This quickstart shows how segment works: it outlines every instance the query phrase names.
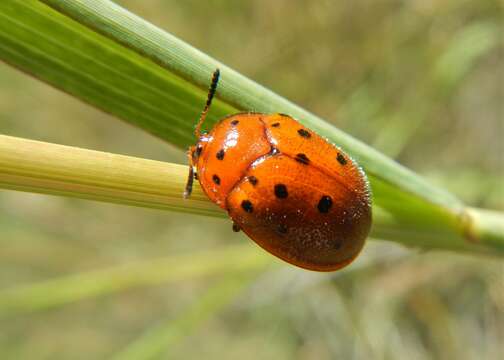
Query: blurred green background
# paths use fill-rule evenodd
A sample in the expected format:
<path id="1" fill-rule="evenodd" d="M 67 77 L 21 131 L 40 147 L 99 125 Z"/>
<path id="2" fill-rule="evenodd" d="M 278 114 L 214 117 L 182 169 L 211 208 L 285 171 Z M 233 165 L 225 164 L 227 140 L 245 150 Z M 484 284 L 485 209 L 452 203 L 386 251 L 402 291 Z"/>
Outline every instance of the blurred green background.
<path id="1" fill-rule="evenodd" d="M 146 358 L 163 359 L 450 359 L 502 359 L 504 352 L 504 266 L 502 260 L 443 252 L 421 253 L 381 241 L 371 241 L 354 265 L 334 274 L 320 274 L 299 270 L 272 258 L 269 266 L 236 278 L 232 273 L 194 277 L 181 275 L 168 284 L 125 288 L 112 295 L 98 296 L 49 309 L 30 309 L 1 315 L 2 291 L 80 273 L 123 265 L 126 272 L 131 264 L 186 254 L 189 261 L 193 253 L 240 244 L 258 253 L 262 251 L 242 234 L 231 233 L 230 221 L 205 217 L 1 190 L 0 197 L 0 359 L 107 359 L 134 344 Z M 497 0 L 323 1 L 209 1 L 127 0 L 118 3 L 164 29 L 378 149 L 450 191 L 469 204 L 503 211 L 504 57 L 502 2 Z M 0 133 L 39 140 L 184 164 L 185 153 L 5 65 L 0 63 Z M 32 292 L 36 301 L 52 295 L 43 287 Z M 79 289 L 78 280 L 63 286 Z M 104 273 L 94 273 L 97 281 Z"/>

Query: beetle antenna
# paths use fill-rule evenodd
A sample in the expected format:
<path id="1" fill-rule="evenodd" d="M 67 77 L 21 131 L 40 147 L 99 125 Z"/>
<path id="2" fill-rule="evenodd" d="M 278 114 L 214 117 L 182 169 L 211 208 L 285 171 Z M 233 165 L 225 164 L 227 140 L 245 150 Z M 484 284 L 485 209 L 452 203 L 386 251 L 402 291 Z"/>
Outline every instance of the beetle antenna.
<path id="1" fill-rule="evenodd" d="M 206 104 L 202 112 L 198 122 L 195 128 L 195 132 L 194 132 L 197 138 L 199 139 L 201 135 L 201 127 L 206 117 L 212 102 L 213 97 L 214 97 L 219 79 L 220 74 L 220 70 L 218 68 L 214 71 L 208 93 Z"/>

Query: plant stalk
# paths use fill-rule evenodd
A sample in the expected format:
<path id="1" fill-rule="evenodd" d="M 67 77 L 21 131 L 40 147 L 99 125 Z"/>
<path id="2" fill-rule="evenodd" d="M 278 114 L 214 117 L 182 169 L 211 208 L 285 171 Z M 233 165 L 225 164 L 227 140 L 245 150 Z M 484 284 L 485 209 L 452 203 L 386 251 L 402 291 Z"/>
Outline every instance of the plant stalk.
<path id="1" fill-rule="evenodd" d="M 209 201 L 196 182 L 190 199 L 185 200 L 182 196 L 188 173 L 187 166 L 132 157 L 0 135 L 0 188 L 74 197 L 151 208 L 186 212 L 196 214 L 221 217 L 227 216 L 219 207 Z M 429 249 L 444 249 L 458 251 L 504 255 L 504 217 L 501 213 L 473 208 L 466 208 L 457 216 L 447 217 L 448 210 L 435 211 L 437 207 L 423 217 L 415 218 L 393 216 L 378 205 L 373 205 L 374 219 L 371 237 L 395 241 L 408 246 Z"/>

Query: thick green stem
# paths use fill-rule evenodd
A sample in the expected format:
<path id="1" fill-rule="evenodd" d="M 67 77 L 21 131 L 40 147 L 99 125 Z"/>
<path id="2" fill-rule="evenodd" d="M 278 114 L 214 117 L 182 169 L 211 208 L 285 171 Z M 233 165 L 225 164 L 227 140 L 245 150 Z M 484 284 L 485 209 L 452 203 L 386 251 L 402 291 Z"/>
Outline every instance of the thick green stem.
<path id="1" fill-rule="evenodd" d="M 187 166 L 167 163 L 35 141 L 0 135 L 0 188 L 76 197 L 115 203 L 225 217 L 225 213 L 218 207 L 209 201 L 196 183 L 191 199 L 184 200 L 182 196 L 188 171 Z M 504 254 L 504 218 L 502 214 L 468 207 L 459 215 L 452 213 L 450 209 L 425 206 L 429 203 L 411 203 L 411 199 L 406 199 L 393 205 L 397 207 L 413 206 L 423 212 L 422 216 L 414 217 L 407 215 L 401 217 L 396 213 L 390 213 L 378 205 L 374 206 L 374 220 L 372 236 L 398 242 L 406 245 L 431 249 L 444 249 L 482 253 Z"/>
<path id="2" fill-rule="evenodd" d="M 35 141 L 0 135 L 0 187 L 8 189 L 76 197 L 94 200 L 152 208 L 191 212 L 196 214 L 225 216 L 218 207 L 208 201 L 199 186 L 195 186 L 194 192 L 190 199 L 183 199 L 182 196 L 188 174 L 188 166 L 166 163 L 150 160 Z"/>

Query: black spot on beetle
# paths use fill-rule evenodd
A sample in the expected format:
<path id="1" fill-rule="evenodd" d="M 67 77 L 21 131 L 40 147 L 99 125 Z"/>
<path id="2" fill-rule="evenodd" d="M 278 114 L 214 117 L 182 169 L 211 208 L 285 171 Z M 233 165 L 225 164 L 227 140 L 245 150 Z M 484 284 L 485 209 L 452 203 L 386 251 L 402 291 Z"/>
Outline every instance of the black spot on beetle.
<path id="1" fill-rule="evenodd" d="M 252 203 L 248 200 L 243 200 L 241 203 L 241 205 L 242 209 L 246 212 L 251 213 L 253 212 L 253 207 Z"/>
<path id="2" fill-rule="evenodd" d="M 304 154 L 302 153 L 298 153 L 295 158 L 295 160 L 303 164 L 308 165 L 310 162 L 309 158 Z"/>
<path id="3" fill-rule="evenodd" d="M 256 186 L 258 182 L 258 179 L 254 176 L 248 176 L 248 181 L 254 186 Z"/>
<path id="4" fill-rule="evenodd" d="M 288 229 L 286 225 L 284 224 L 279 224 L 277 227 L 277 232 L 281 234 L 286 234 L 288 231 Z"/>
<path id="5" fill-rule="evenodd" d="M 274 189 L 275 196 L 278 198 L 283 199 L 288 197 L 288 193 L 286 185 L 282 184 L 275 184 Z"/>
<path id="6" fill-rule="evenodd" d="M 325 195 L 321 197 L 317 206 L 319 212 L 324 213 L 328 213 L 333 204 L 332 200 L 330 196 Z"/>
<path id="7" fill-rule="evenodd" d="M 347 161 L 344 156 L 340 153 L 338 153 L 336 158 L 338 162 L 342 165 L 346 165 L 347 163 Z"/>
<path id="8" fill-rule="evenodd" d="M 279 127 L 280 125 L 280 123 L 278 122 L 276 122 L 270 125 L 273 127 Z"/>
<path id="9" fill-rule="evenodd" d="M 239 122 L 239 120 L 233 120 L 232 122 L 231 120 L 231 125 L 236 126 Z"/>
<path id="10" fill-rule="evenodd" d="M 299 128 L 298 133 L 301 137 L 307 138 L 310 138 L 311 137 L 311 133 L 304 129 L 300 129 Z"/>
<path id="11" fill-rule="evenodd" d="M 220 181 L 219 175 L 218 177 L 215 173 L 212 177 L 213 182 L 217 185 L 220 185 L 221 179 Z"/>
<path id="12" fill-rule="evenodd" d="M 225 155 L 225 151 L 222 149 L 220 150 L 216 153 L 216 158 L 219 160 L 223 160 Z"/>

